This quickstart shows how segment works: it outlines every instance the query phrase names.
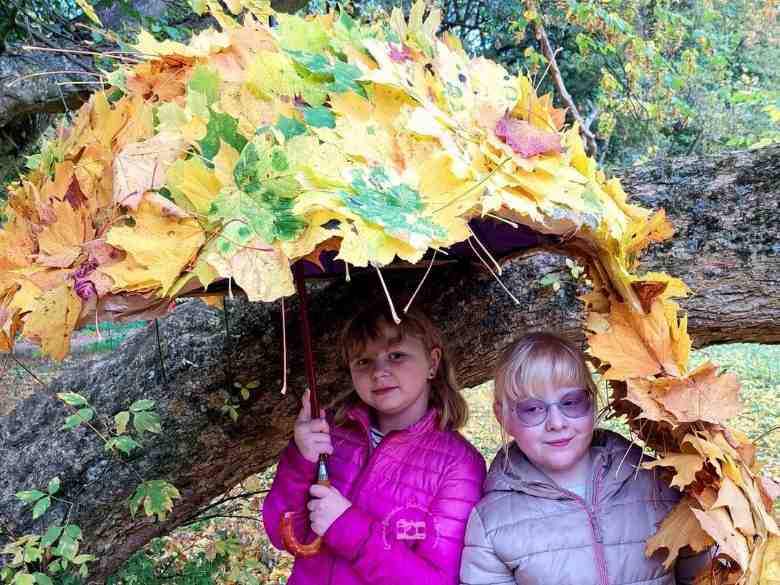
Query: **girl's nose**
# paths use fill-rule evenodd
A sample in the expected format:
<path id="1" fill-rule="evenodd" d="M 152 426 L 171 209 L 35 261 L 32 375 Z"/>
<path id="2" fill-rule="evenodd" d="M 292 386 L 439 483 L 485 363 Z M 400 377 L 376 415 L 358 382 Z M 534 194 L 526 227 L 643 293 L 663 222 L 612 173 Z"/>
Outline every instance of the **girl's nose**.
<path id="1" fill-rule="evenodd" d="M 566 427 L 567 423 L 567 419 L 561 412 L 557 404 L 548 406 L 548 414 L 546 422 L 546 429 L 552 431 L 556 431 Z"/>
<path id="2" fill-rule="evenodd" d="M 386 361 L 380 358 L 377 358 L 374 363 L 373 373 L 373 377 L 377 379 L 382 377 L 388 374 L 388 370 Z"/>

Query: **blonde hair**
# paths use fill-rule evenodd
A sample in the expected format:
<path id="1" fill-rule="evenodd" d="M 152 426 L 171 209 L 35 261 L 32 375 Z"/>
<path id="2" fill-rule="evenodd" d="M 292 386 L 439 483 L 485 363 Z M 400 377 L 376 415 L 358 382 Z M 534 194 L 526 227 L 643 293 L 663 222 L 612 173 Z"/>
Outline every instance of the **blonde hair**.
<path id="1" fill-rule="evenodd" d="M 397 340 L 410 336 L 419 339 L 428 353 L 437 348 L 441 351 L 441 357 L 434 378 L 430 380 L 431 391 L 429 404 L 439 411 L 438 426 L 440 430 L 457 430 L 465 426 L 468 418 L 468 406 L 460 391 L 452 363 L 440 331 L 422 311 L 413 306 L 403 315 L 400 324 L 395 324 L 387 302 L 377 302 L 361 311 L 347 324 L 342 333 L 340 341 L 341 356 L 344 366 L 348 369 L 350 360 L 365 349 L 369 343 L 382 338 L 382 329 L 385 325 L 395 329 Z M 354 389 L 336 413 L 335 424 L 342 424 L 346 419 L 346 414 L 360 399 Z"/>
<path id="2" fill-rule="evenodd" d="M 586 389 L 593 404 L 594 421 L 596 419 L 598 391 L 582 351 L 570 341 L 560 335 L 550 332 L 534 332 L 526 335 L 512 343 L 503 351 L 495 370 L 494 400 L 504 413 L 508 413 L 510 401 L 515 403 L 528 398 L 538 398 L 539 392 L 548 387 L 574 385 Z"/>

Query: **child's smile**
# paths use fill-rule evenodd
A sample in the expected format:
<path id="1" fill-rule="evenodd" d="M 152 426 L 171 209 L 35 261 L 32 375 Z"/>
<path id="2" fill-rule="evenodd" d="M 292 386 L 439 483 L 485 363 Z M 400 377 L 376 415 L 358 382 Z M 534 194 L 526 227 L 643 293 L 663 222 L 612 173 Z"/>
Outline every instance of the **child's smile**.
<path id="1" fill-rule="evenodd" d="M 381 432 L 405 428 L 422 418 L 427 410 L 430 391 L 430 381 L 437 368 L 441 353 L 437 347 L 428 352 L 421 340 L 413 336 L 398 338 L 398 330 L 387 324 L 382 324 L 379 338 L 369 342 L 363 350 L 350 359 L 349 365 L 354 386 L 361 400 L 376 411 Z"/>

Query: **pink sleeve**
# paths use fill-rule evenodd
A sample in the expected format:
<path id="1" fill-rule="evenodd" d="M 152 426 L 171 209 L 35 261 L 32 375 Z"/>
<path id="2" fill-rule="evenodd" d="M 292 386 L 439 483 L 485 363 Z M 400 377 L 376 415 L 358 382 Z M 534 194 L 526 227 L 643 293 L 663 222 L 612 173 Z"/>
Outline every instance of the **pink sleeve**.
<path id="1" fill-rule="evenodd" d="M 349 561 L 353 569 L 363 581 L 378 585 L 408 585 L 412 583 L 424 583 L 434 585 L 457 585 L 459 581 L 459 571 L 466 526 L 471 511 L 481 496 L 485 470 L 484 460 L 474 452 L 469 452 L 466 459 L 448 469 L 447 478 L 440 488 L 429 510 L 436 525 L 436 533 L 433 538 L 426 538 L 413 547 L 408 542 L 383 538 L 383 525 L 364 511 L 353 505 L 333 523 L 324 536 L 325 544 L 337 554 Z"/>
<path id="2" fill-rule="evenodd" d="M 315 482 L 317 464 L 309 461 L 304 458 L 292 439 L 282 454 L 277 468 L 277 472 L 270 491 L 263 502 L 262 515 L 264 526 L 270 540 L 275 547 L 279 549 L 283 548 L 280 531 L 280 523 L 283 513 L 289 511 L 301 512 L 296 516 L 295 533 L 300 542 L 309 542 L 314 537 L 308 528 L 308 514 L 305 507 L 309 498 L 308 489 Z"/>

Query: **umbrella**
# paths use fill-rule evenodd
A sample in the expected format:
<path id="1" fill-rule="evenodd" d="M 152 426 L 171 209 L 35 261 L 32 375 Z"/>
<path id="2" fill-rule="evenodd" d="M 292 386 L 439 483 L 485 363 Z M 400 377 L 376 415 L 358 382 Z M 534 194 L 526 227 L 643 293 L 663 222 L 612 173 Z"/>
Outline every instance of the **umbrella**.
<path id="1" fill-rule="evenodd" d="M 209 5 L 222 30 L 197 33 L 189 43 L 159 42 L 145 32 L 138 37 L 138 59 L 109 76 L 110 89 L 95 93 L 71 125 L 45 146 L 30 172 L 10 188 L 8 220 L 0 232 L 0 349 L 10 351 L 18 334 L 30 338 L 55 358 L 65 357 L 73 328 L 91 320 L 166 311 L 172 299 L 222 280 L 239 285 L 251 300 L 272 301 L 295 293 L 294 265 L 302 302 L 304 274 L 347 272 L 355 266 L 380 271 L 396 262 L 423 263 L 464 254 L 479 261 L 500 280 L 500 261 L 533 242 L 546 241 L 582 261 L 593 289 L 586 295 L 589 353 L 613 390 L 613 407 L 660 457 L 657 463 L 687 495 L 647 549 L 667 548 L 672 563 L 681 545 L 716 541 L 729 559 L 735 579 L 760 575 L 763 552 L 778 546 L 777 530 L 754 462 L 749 459 L 750 440 L 727 430 L 725 420 L 739 410 L 737 381 L 710 363 L 689 372 L 686 320 L 675 300 L 689 293 L 684 283 L 664 273 L 637 274 L 641 251 L 673 234 L 664 213 L 631 205 L 618 180 L 607 176 L 586 153 L 577 126 L 565 127 L 565 112 L 554 107 L 551 96 L 538 96 L 533 81 L 484 58 L 469 59 L 455 37 L 436 37 L 440 15 L 417 1 L 407 19 L 397 9 L 384 24 L 359 24 L 342 12 L 306 19 L 278 13 L 273 27 L 260 4 L 236 2 L 230 7 L 248 12 L 242 24 L 213 4 Z M 707 469 L 710 492 L 729 489 L 730 500 L 760 520 L 749 538 L 732 525 L 721 531 L 723 516 L 712 510 L 685 464 Z M 682 521 L 692 529 L 683 536 L 676 528 Z M 317 390 L 310 358 L 310 386 Z M 732 532 L 744 546 L 733 546 Z"/>

